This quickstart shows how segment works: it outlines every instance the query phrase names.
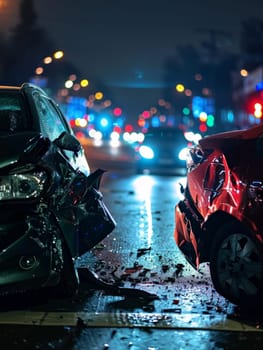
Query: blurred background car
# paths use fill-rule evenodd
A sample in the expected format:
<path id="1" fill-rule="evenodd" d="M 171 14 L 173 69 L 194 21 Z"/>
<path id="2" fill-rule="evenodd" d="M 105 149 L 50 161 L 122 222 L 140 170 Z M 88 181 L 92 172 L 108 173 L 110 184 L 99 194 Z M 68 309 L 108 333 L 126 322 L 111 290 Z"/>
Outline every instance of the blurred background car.
<path id="1" fill-rule="evenodd" d="M 227 299 L 233 303 L 244 307 L 262 305 L 263 287 L 263 219 L 262 215 L 263 205 L 263 123 L 250 129 L 220 133 L 199 140 L 199 144 L 189 150 L 189 157 L 187 161 L 187 177 L 186 186 L 182 190 L 184 197 L 175 207 L 175 241 L 189 262 L 198 270 L 200 263 L 209 262 L 212 281 L 216 290 Z"/>
<path id="2" fill-rule="evenodd" d="M 144 139 L 137 148 L 136 159 L 136 165 L 137 173 L 141 173 L 148 172 L 152 173 L 156 172 L 161 173 L 166 173 L 175 172 L 181 174 L 185 174 L 185 163 L 187 151 L 189 144 L 184 135 L 183 131 L 177 128 L 167 127 L 161 127 L 159 128 L 152 128 L 148 130 L 144 137 Z"/>

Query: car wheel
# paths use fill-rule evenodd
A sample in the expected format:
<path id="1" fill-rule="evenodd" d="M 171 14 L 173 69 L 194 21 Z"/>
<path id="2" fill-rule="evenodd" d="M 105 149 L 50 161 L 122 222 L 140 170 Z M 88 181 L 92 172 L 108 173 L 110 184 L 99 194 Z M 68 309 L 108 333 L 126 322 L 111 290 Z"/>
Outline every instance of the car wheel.
<path id="1" fill-rule="evenodd" d="M 217 231 L 211 250 L 210 268 L 211 278 L 214 286 L 217 292 L 233 303 L 240 306 L 253 306 L 260 302 L 263 294 L 263 252 L 262 245 L 252 235 L 248 230 L 241 225 L 236 223 L 230 223 L 225 225 Z"/>

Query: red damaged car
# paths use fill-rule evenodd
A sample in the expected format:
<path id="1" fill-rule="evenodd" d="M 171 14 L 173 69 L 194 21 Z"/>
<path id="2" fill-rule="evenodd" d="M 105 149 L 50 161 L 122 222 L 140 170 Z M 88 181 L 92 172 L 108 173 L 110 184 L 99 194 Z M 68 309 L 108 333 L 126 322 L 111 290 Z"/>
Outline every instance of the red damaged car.
<path id="1" fill-rule="evenodd" d="M 174 235 L 176 243 L 189 262 L 197 269 L 202 262 L 209 262 L 211 277 L 214 286 L 217 292 L 236 305 L 245 306 L 262 304 L 263 288 L 263 123 L 249 129 L 220 133 L 200 139 L 199 144 L 189 150 L 189 155 L 186 163 L 187 169 L 187 181 L 184 189 L 182 185 L 183 199 L 175 206 L 175 230 Z"/>

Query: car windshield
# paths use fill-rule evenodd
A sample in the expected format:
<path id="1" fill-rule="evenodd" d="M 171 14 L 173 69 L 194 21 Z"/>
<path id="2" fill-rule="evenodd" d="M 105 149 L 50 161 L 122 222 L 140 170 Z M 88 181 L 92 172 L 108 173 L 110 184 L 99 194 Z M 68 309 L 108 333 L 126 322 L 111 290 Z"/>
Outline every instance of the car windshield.
<path id="1" fill-rule="evenodd" d="M 164 130 L 160 129 L 155 129 L 157 130 L 150 131 L 146 134 L 145 135 L 145 141 L 149 142 L 157 140 L 160 142 L 178 142 L 178 141 L 182 142 L 186 142 L 182 131 L 181 130 L 167 129 Z"/>
<path id="2" fill-rule="evenodd" d="M 23 131 L 27 129 L 26 125 L 26 121 L 24 117 L 24 112 L 22 106 L 22 102 L 21 97 L 18 92 L 13 91 L 9 92 L 1 92 L 0 95 L 0 132 L 18 132 Z"/>

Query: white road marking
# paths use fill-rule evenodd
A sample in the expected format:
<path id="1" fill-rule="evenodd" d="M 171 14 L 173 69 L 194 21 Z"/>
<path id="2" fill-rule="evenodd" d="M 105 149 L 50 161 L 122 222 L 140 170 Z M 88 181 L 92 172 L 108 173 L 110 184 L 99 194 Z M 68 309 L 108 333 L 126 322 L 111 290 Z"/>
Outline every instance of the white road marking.
<path id="1" fill-rule="evenodd" d="M 52 312 L 30 311 L 18 311 L 0 312 L 0 324 L 6 324 L 48 326 L 76 326 L 80 319 L 86 327 L 130 328 L 144 328 L 167 329 L 184 329 L 207 330 L 212 330 L 236 332 L 263 332 L 263 329 L 256 326 L 235 320 L 229 319 L 225 316 L 219 315 L 187 314 L 153 313 L 121 313 L 123 312 L 111 313 L 69 312 Z"/>

